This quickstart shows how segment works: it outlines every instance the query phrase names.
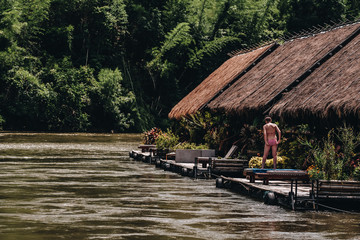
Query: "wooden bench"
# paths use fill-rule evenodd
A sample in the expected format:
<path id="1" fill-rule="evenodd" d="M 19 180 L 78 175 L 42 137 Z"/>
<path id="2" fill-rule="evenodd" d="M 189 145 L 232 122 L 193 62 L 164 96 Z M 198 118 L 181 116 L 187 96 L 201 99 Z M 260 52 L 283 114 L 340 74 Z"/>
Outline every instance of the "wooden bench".
<path id="1" fill-rule="evenodd" d="M 242 174 L 244 169 L 248 167 L 248 160 L 244 159 L 228 159 L 220 158 L 222 159 L 216 158 L 212 158 L 211 161 L 210 165 L 210 169 L 211 173 L 216 174 Z"/>
<path id="2" fill-rule="evenodd" d="M 316 199 L 353 199 L 360 200 L 360 182 L 358 181 L 340 181 L 330 180 L 332 181 L 324 180 L 314 180 L 312 183 L 312 192 Z"/>
<path id="3" fill-rule="evenodd" d="M 269 180 L 293 180 L 297 181 L 300 180 L 305 181 L 309 181 L 309 176 L 307 172 L 308 171 L 296 170 L 282 170 L 278 169 L 280 170 L 269 170 L 265 172 L 263 172 L 255 173 L 255 178 L 262 179 L 264 185 L 268 185 L 269 184 Z"/>
<path id="4" fill-rule="evenodd" d="M 313 202 L 313 207 L 317 210 L 321 206 L 327 208 L 338 210 L 338 209 L 329 207 L 329 203 L 331 205 L 335 204 L 341 208 L 345 208 L 349 207 L 354 208 L 359 210 L 360 198 L 360 181 L 348 181 L 326 180 L 313 180 L 311 186 L 312 184 L 312 188 L 310 191 L 310 198 Z"/>

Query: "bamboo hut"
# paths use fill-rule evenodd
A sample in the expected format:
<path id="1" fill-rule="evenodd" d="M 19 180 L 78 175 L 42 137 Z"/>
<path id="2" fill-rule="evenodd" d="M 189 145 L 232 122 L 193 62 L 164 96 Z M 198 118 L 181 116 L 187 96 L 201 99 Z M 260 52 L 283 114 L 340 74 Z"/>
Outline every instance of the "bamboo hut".
<path id="1" fill-rule="evenodd" d="M 331 105 L 327 105 L 329 96 L 324 89 L 322 93 L 323 98 L 319 98 L 309 102 L 303 101 L 304 104 L 298 104 L 297 95 L 291 89 L 295 87 L 310 75 L 314 69 L 318 68 L 324 62 L 332 56 L 334 51 L 339 45 L 346 44 L 346 40 L 356 32 L 358 31 L 360 24 L 358 23 L 336 28 L 327 32 L 323 32 L 313 35 L 307 37 L 299 38 L 286 42 L 277 48 L 269 55 L 261 61 L 248 72 L 241 77 L 229 88 L 207 105 L 211 109 L 217 111 L 223 111 L 227 113 L 234 113 L 237 115 L 243 115 L 256 114 L 268 112 L 271 108 L 282 96 L 286 91 L 288 101 L 282 103 L 290 110 L 290 105 L 294 108 L 298 109 L 316 101 L 326 101 L 318 104 L 318 109 L 313 106 L 307 106 L 307 110 L 315 110 L 322 111 L 328 109 L 340 110 L 345 109 L 343 104 L 348 100 L 336 101 L 336 96 L 340 96 L 333 89 L 345 87 L 340 83 L 332 88 L 333 93 Z M 352 88 L 359 85 L 350 69 L 346 70 L 348 66 L 338 65 L 337 75 L 344 71 L 348 71 L 353 81 L 348 81 L 348 88 Z M 360 106 L 359 100 L 354 99 L 355 94 L 345 99 L 355 102 L 348 106 L 347 111 L 352 111 L 352 108 Z M 286 114 L 279 104 L 271 113 L 275 113 Z M 313 79 L 317 79 L 321 75 L 317 74 Z M 291 114 L 295 111 L 288 111 L 286 113 Z M 359 92 L 360 87 L 357 87 L 357 95 Z M 359 68 L 359 66 L 352 66 L 352 68 Z M 353 64 L 359 63 L 354 60 Z"/>
<path id="2" fill-rule="evenodd" d="M 319 118 L 325 118 L 334 117 L 343 118 L 349 116 L 360 118 L 360 35 L 358 35 L 352 40 L 337 53 L 317 69 L 290 92 L 284 95 L 282 99 L 274 105 L 269 114 L 279 115 L 284 118 L 307 118 L 310 116 L 315 116 Z"/>
<path id="3" fill-rule="evenodd" d="M 274 48 L 275 44 L 270 44 L 270 45 L 257 49 L 253 51 L 235 56 L 229 59 L 211 74 L 199 85 L 176 105 L 172 109 L 168 116 L 171 118 L 179 119 L 183 116 L 194 114 L 215 97 L 220 93 L 242 74 L 243 74 L 254 65 L 255 62 L 258 61 Z"/>

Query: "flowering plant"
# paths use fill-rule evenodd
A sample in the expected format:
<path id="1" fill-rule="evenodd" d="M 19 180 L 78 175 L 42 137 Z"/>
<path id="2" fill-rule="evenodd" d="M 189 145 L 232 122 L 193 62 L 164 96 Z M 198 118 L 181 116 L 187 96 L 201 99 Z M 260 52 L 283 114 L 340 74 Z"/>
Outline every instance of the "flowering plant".
<path id="1" fill-rule="evenodd" d="M 307 171 L 310 179 L 324 179 L 324 172 L 319 169 L 319 168 L 314 165 L 312 165 L 307 168 Z"/>
<path id="2" fill-rule="evenodd" d="M 150 130 L 143 133 L 143 143 L 146 144 L 155 144 L 156 142 L 156 140 L 162 133 L 161 129 L 155 127 Z"/>

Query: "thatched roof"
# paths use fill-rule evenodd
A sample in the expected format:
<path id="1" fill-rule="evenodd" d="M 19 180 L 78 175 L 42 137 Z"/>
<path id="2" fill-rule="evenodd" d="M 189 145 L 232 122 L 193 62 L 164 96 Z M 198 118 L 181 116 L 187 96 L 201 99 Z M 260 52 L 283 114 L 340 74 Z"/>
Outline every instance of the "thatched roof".
<path id="1" fill-rule="evenodd" d="M 250 52 L 235 56 L 229 59 L 216 70 L 211 74 L 199 85 L 176 105 L 173 108 L 169 114 L 169 118 L 174 118 L 178 119 L 184 116 L 196 113 L 199 110 L 220 92 L 235 80 L 246 70 L 258 59 L 265 55 L 268 50 L 272 49 L 274 45 L 269 45 Z"/>
<path id="2" fill-rule="evenodd" d="M 359 28 L 359 24 L 354 24 L 317 34 L 309 37 L 301 38 L 286 42 L 276 49 L 269 55 L 247 73 L 238 79 L 234 84 L 215 99 L 208 104 L 209 108 L 215 110 L 222 110 L 228 113 L 246 114 L 255 111 L 264 111 L 270 108 L 274 100 L 297 81 L 310 69 L 311 69 L 324 59 L 327 54 L 334 49 L 355 31 Z M 346 69 L 346 66 L 342 66 L 342 70 Z M 191 104 L 190 100 L 187 104 Z"/>
<path id="3" fill-rule="evenodd" d="M 305 117 L 311 115 L 322 117 L 327 117 L 335 114 L 339 117 L 346 115 L 350 115 L 360 117 L 360 35 L 357 35 L 353 40 L 317 69 L 294 89 L 283 97 L 272 109 L 270 113 L 282 116 L 290 116 L 294 117 L 301 116 Z"/>

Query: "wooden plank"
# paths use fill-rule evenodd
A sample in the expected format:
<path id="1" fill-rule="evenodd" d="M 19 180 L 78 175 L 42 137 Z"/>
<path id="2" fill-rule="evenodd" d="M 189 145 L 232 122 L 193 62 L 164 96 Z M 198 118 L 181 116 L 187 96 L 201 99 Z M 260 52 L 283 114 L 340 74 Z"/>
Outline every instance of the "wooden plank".
<path id="1" fill-rule="evenodd" d="M 318 192 L 318 196 L 360 196 L 360 193 L 358 192 L 347 192 L 331 191 L 320 191 L 322 192 Z"/>
<path id="2" fill-rule="evenodd" d="M 237 178 L 223 177 L 224 179 L 232 181 L 236 183 L 242 184 L 248 187 L 250 187 L 261 190 L 267 191 L 271 191 L 284 196 L 285 197 L 289 195 L 291 184 L 287 181 L 279 181 L 275 180 L 270 183 L 272 184 L 267 185 L 263 185 L 262 181 L 256 181 L 253 183 L 249 182 L 247 179 L 243 178 Z M 298 197 L 309 197 L 309 192 L 311 189 L 311 184 L 298 183 L 297 193 Z"/>
<path id="3" fill-rule="evenodd" d="M 225 172 L 226 171 L 234 171 L 239 172 L 241 171 L 242 173 L 243 168 L 235 168 L 221 167 L 222 168 L 218 168 L 212 169 L 212 172 L 216 172 L 221 171 Z"/>
<path id="4" fill-rule="evenodd" d="M 238 146 L 234 145 L 232 145 L 232 146 L 228 152 L 225 156 L 225 158 L 229 158 L 233 156 L 238 148 Z"/>
<path id="5" fill-rule="evenodd" d="M 320 191 L 331 191 L 348 192 L 360 192 L 360 188 L 349 186 L 336 186 L 338 187 L 330 186 L 320 186 Z"/>
<path id="6" fill-rule="evenodd" d="M 212 161 L 215 162 L 230 163 L 248 163 L 248 160 L 242 159 L 228 159 L 220 158 L 222 159 L 218 158 L 212 158 Z"/>
<path id="7" fill-rule="evenodd" d="M 214 163 L 213 167 L 215 168 L 220 167 L 239 167 L 243 168 L 248 165 L 243 164 L 231 163 Z"/>

